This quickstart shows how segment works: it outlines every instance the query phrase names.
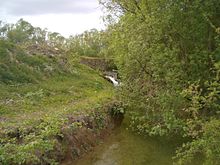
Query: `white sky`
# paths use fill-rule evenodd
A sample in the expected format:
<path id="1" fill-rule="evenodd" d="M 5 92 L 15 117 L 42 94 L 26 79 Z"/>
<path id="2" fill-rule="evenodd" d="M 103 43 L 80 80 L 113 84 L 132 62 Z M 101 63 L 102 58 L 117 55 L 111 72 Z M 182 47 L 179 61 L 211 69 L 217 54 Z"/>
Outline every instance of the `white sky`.
<path id="1" fill-rule="evenodd" d="M 102 13 L 101 8 L 98 3 L 98 0 L 80 0 L 82 1 L 76 0 L 1 0 L 0 11 L 0 20 L 9 23 L 13 23 L 17 22 L 21 18 L 30 23 L 36 27 L 46 28 L 52 32 L 58 32 L 67 38 L 70 35 L 78 34 L 90 29 L 95 28 L 99 30 L 104 28 L 104 24 L 101 19 Z"/>

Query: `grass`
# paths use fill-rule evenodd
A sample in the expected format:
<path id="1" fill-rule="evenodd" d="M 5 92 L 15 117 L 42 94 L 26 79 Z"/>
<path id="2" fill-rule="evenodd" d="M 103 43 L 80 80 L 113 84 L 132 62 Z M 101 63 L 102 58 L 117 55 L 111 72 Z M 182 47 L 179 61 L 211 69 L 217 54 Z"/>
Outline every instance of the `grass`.
<path id="1" fill-rule="evenodd" d="M 77 111 L 77 109 L 85 109 L 85 107 L 93 108 L 91 107 L 95 104 L 93 103 L 98 104 L 104 101 L 112 98 L 114 94 L 111 84 L 98 75 L 98 73 L 84 66 L 79 65 L 75 65 L 75 73 L 68 75 L 60 75 L 53 77 L 49 79 L 36 84 L 5 85 L 0 85 L 0 110 L 1 118 L 5 120 L 0 121 L 1 126 L 14 121 L 18 124 L 21 118 L 22 122 L 27 119 L 32 119 L 38 118 L 47 114 L 56 113 L 57 111 L 61 111 L 65 108 L 65 113 L 70 112 Z M 36 114 L 41 115 L 36 117 Z"/>
<path id="2" fill-rule="evenodd" d="M 3 164 L 11 163 L 9 164 L 32 164 L 35 162 L 40 163 L 45 161 L 40 159 L 43 155 L 47 158 L 46 153 L 53 151 L 57 143 L 56 136 L 62 136 L 61 130 L 67 121 L 68 115 L 77 116 L 77 114 L 89 114 L 91 110 L 97 109 L 107 102 L 110 102 L 114 96 L 114 90 L 110 83 L 99 76 L 98 73 L 84 66 L 76 65 L 75 72 L 74 74 L 63 76 L 62 75 L 51 78 L 38 84 L 30 84 L 13 86 L 3 85 L 0 86 L 1 96 L 1 101 L 0 110 L 1 114 L 0 129 L 0 134 L 1 138 L 0 143 L 0 162 Z M 55 161 L 51 159 L 46 161 L 48 163 Z M 40 156 L 35 154 L 40 151 Z"/>
<path id="3" fill-rule="evenodd" d="M 26 58 L 18 56 L 14 56 L 13 58 L 21 59 L 16 65 L 12 62 L 13 68 L 8 62 L 6 69 L 1 71 L 2 73 L 6 71 L 12 75 L 10 79 L 6 76 L 5 80 L 3 76 L 1 79 L 6 81 L 0 81 L 0 164 L 42 164 L 46 162 L 50 164 L 56 164 L 56 161 L 52 158 L 53 152 L 58 143 L 57 136 L 62 136 L 62 128 L 68 121 L 68 115 L 75 116 L 79 114 L 89 114 L 91 110 L 98 109 L 105 104 L 113 100 L 114 96 L 114 90 L 111 84 L 100 76 L 98 72 L 91 69 L 76 62 L 66 67 L 60 68 L 55 62 L 43 57 L 43 61 L 57 69 L 51 74 L 44 73 L 44 65 L 40 65 L 42 68 L 37 67 L 38 63 L 42 64 L 41 57 L 32 57 Z M 17 70 L 17 69 L 22 67 L 26 70 L 24 73 L 26 77 L 36 79 L 38 81 L 19 81 L 23 73 Z M 2 61 L 2 65 L 7 62 Z M 9 58 L 6 54 L 5 58 Z"/>

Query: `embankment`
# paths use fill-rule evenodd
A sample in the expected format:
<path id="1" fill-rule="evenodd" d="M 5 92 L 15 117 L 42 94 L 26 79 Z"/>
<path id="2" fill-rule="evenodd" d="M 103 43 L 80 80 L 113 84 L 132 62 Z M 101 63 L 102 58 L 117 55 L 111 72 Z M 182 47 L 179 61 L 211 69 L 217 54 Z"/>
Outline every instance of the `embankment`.
<path id="1" fill-rule="evenodd" d="M 109 135 L 111 134 L 112 130 L 116 127 L 120 125 L 123 119 L 123 115 L 124 114 L 120 113 L 115 114 L 115 108 L 120 105 L 116 102 L 113 102 L 106 104 L 99 109 L 101 110 L 95 109 L 97 110 L 91 110 L 89 114 L 76 116 L 69 116 L 68 120 L 68 124 L 63 127 L 62 131 L 64 136 L 63 137 L 61 141 L 60 141 L 63 146 L 65 146 L 64 160 L 61 162 L 64 164 L 68 164 L 69 162 L 74 163 L 77 159 L 82 157 L 87 153 L 93 150 L 95 146 L 101 142 L 103 140 Z"/>
<path id="2" fill-rule="evenodd" d="M 65 61 L 66 57 L 58 54 L 50 55 L 39 50 L 32 52 L 12 44 L 8 43 L 0 44 L 0 49 L 2 53 L 0 60 L 0 164 L 3 165 L 39 165 L 58 164 L 65 160 L 74 160 L 88 152 L 109 132 L 114 128 L 116 120 L 111 115 L 111 110 L 115 110 L 115 94 L 113 86 L 107 81 L 96 71 L 74 61 Z"/>

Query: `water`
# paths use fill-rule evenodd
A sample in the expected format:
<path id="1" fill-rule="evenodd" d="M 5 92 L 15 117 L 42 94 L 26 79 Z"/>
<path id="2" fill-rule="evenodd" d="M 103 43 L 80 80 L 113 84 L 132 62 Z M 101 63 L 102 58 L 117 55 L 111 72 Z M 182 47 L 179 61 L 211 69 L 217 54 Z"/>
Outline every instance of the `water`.
<path id="1" fill-rule="evenodd" d="M 172 165 L 172 157 L 174 153 L 174 147 L 170 144 L 161 140 L 153 138 L 145 138 L 141 136 L 137 135 L 132 132 L 127 130 L 125 125 L 122 125 L 121 127 L 114 131 L 114 133 L 107 138 L 103 143 L 96 147 L 94 151 L 82 158 L 77 161 L 74 165 Z"/>
<path id="2" fill-rule="evenodd" d="M 109 79 L 113 84 L 115 86 L 119 86 L 119 82 L 117 81 L 116 80 L 114 77 L 110 76 L 105 76 L 105 78 Z"/>

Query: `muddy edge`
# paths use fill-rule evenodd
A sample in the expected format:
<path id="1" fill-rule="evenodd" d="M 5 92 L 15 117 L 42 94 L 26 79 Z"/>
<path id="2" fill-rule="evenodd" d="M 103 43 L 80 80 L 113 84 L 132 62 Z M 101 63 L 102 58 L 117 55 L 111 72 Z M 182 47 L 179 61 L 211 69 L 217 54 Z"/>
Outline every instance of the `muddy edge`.
<path id="1" fill-rule="evenodd" d="M 62 127 L 62 131 L 63 137 L 57 137 L 58 141 L 59 142 L 55 148 L 55 152 L 53 155 L 57 161 L 64 165 L 68 164 L 69 162 L 74 163 L 77 159 L 81 158 L 85 155 L 93 150 L 95 146 L 96 146 L 101 142 L 108 136 L 111 134 L 112 130 L 121 125 L 121 123 L 124 117 L 123 113 L 114 113 L 116 108 L 121 105 L 118 101 L 113 101 L 102 106 L 99 110 L 97 109 L 92 110 L 87 114 L 83 114 L 75 116 L 68 116 L 68 121 L 66 125 Z"/>

